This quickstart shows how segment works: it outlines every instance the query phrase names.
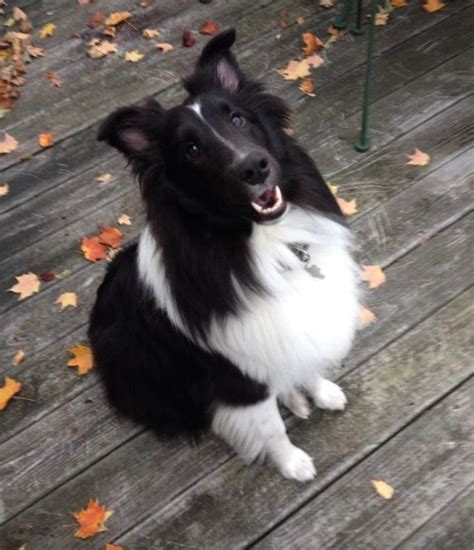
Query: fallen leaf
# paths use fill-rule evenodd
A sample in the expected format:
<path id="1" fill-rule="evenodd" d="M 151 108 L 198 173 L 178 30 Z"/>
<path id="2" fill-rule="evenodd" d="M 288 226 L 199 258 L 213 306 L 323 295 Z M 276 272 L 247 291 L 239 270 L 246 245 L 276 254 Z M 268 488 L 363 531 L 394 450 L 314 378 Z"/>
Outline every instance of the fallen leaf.
<path id="1" fill-rule="evenodd" d="M 100 505 L 98 501 L 94 499 L 90 499 L 88 503 L 87 508 L 78 512 L 73 514 L 80 527 L 74 534 L 74 536 L 83 539 L 91 537 L 99 533 L 107 530 L 103 523 L 113 514 L 113 511 L 108 511 L 105 506 Z"/>
<path id="2" fill-rule="evenodd" d="M 310 76 L 310 66 L 306 58 L 301 61 L 290 60 L 286 66 L 286 67 L 277 70 L 278 74 L 280 74 L 284 79 L 289 80 L 296 80 L 300 78 L 304 78 Z"/>
<path id="3" fill-rule="evenodd" d="M 167 53 L 173 50 L 173 46 L 171 44 L 167 43 L 156 43 L 155 45 L 156 49 L 158 49 L 164 53 Z"/>
<path id="4" fill-rule="evenodd" d="M 112 177 L 112 174 L 108 173 L 106 173 L 96 177 L 95 180 L 101 183 L 106 183 L 110 181 Z"/>
<path id="5" fill-rule="evenodd" d="M 116 36 L 116 31 L 117 33 L 116 27 L 114 27 L 108 26 L 110 27 L 105 27 L 103 31 L 102 32 L 103 35 L 113 38 Z"/>
<path id="6" fill-rule="evenodd" d="M 360 279 L 364 282 L 368 283 L 370 289 L 375 289 L 386 282 L 386 275 L 382 269 L 379 265 L 363 265 L 363 270 L 360 275 Z"/>
<path id="7" fill-rule="evenodd" d="M 12 16 L 15 21 L 22 21 L 27 20 L 27 16 L 26 13 L 19 8 L 14 6 L 12 12 Z"/>
<path id="8" fill-rule="evenodd" d="M 21 383 L 9 377 L 5 377 L 4 381 L 4 385 L 0 389 L 0 411 L 4 410 L 12 397 L 20 391 L 21 387 Z"/>
<path id="9" fill-rule="evenodd" d="M 29 45 L 26 45 L 26 50 L 29 55 L 34 58 L 42 57 L 46 54 L 44 54 L 44 50 L 41 48 Z"/>
<path id="10" fill-rule="evenodd" d="M 437 11 L 445 7 L 447 5 L 440 0 L 426 0 L 425 4 L 422 5 L 422 8 L 427 12 L 432 13 Z"/>
<path id="11" fill-rule="evenodd" d="M 375 323 L 377 318 L 373 312 L 367 308 L 363 307 L 360 312 L 359 316 L 358 323 L 359 328 L 362 328 L 368 325 Z"/>
<path id="12" fill-rule="evenodd" d="M 19 350 L 14 356 L 12 362 L 12 366 L 16 367 L 20 365 L 24 360 L 26 356 L 26 354 L 24 350 Z"/>
<path id="13" fill-rule="evenodd" d="M 301 82 L 299 86 L 299 90 L 303 92 L 303 93 L 312 97 L 314 97 L 315 96 L 314 91 L 314 82 L 311 78 L 306 78 L 301 81 Z"/>
<path id="14" fill-rule="evenodd" d="M 0 186 L 0 197 L 3 197 L 7 195 L 9 191 L 9 187 L 8 183 L 3 184 L 5 185 Z"/>
<path id="15" fill-rule="evenodd" d="M 50 282 L 56 279 L 56 277 L 53 273 L 47 272 L 43 273 L 39 276 L 39 277 L 41 281 L 46 282 Z"/>
<path id="16" fill-rule="evenodd" d="M 91 58 L 96 59 L 104 57 L 112 53 L 116 53 L 118 51 L 118 47 L 116 43 L 111 42 L 107 40 L 102 41 L 97 39 L 93 39 L 89 44 L 91 46 L 87 53 Z"/>
<path id="17" fill-rule="evenodd" d="M 340 197 L 336 197 L 337 202 L 342 212 L 345 216 L 349 216 L 354 214 L 358 212 L 357 205 L 357 201 L 356 199 L 346 200 Z"/>
<path id="18" fill-rule="evenodd" d="M 40 133 L 38 139 L 39 145 L 44 148 L 47 148 L 52 146 L 54 142 L 54 137 L 52 133 L 48 132 L 44 133 Z"/>
<path id="19" fill-rule="evenodd" d="M 8 28 L 13 27 L 15 25 L 15 21 L 13 17 L 9 17 L 2 25 Z"/>
<path id="20" fill-rule="evenodd" d="M 93 0 L 77 0 L 78 4 L 81 5 L 90 5 Z"/>
<path id="21" fill-rule="evenodd" d="M 306 58 L 307 63 L 313 68 L 316 68 L 324 64 L 324 58 L 317 54 L 313 54 Z"/>
<path id="22" fill-rule="evenodd" d="M 46 79 L 49 80 L 54 87 L 60 87 L 62 84 L 62 80 L 57 73 L 53 72 L 47 72 L 45 76 Z"/>
<path id="23" fill-rule="evenodd" d="M 116 545 L 108 543 L 106 546 L 105 550 L 124 550 L 123 547 Z"/>
<path id="24" fill-rule="evenodd" d="M 389 485 L 383 481 L 379 480 L 371 480 L 371 483 L 376 492 L 384 499 L 388 500 L 393 498 L 394 493 L 394 489 Z"/>
<path id="25" fill-rule="evenodd" d="M 122 12 L 117 12 L 113 13 L 106 19 L 105 20 L 105 24 L 108 26 L 114 26 L 119 24 L 124 21 L 129 19 L 131 17 L 131 13 L 126 11 Z"/>
<path id="26" fill-rule="evenodd" d="M 18 141 L 13 137 L 7 133 L 5 131 L 4 135 L 4 139 L 0 142 L 0 154 L 7 154 L 17 149 L 18 145 Z"/>
<path id="27" fill-rule="evenodd" d="M 72 354 L 74 357 L 68 361 L 67 366 L 72 367 L 78 367 L 77 374 L 82 376 L 88 373 L 93 367 L 93 357 L 92 352 L 90 347 L 83 345 L 79 345 L 69 349 L 68 352 Z"/>
<path id="28" fill-rule="evenodd" d="M 334 0 L 320 0 L 320 6 L 324 8 L 329 8 L 333 7 L 334 3 Z"/>
<path id="29" fill-rule="evenodd" d="M 196 42 L 196 38 L 193 33 L 193 32 L 187 29 L 183 30 L 182 42 L 183 46 L 188 47 L 192 47 Z"/>
<path id="30" fill-rule="evenodd" d="M 60 294 L 55 303 L 56 304 L 60 304 L 60 311 L 62 311 L 68 307 L 72 307 L 73 308 L 77 307 L 77 294 L 73 292 L 63 292 L 65 293 Z"/>
<path id="31" fill-rule="evenodd" d="M 24 20 L 22 20 L 19 25 L 19 28 L 21 32 L 28 33 L 33 30 L 33 27 L 31 23 L 26 19 Z"/>
<path id="32" fill-rule="evenodd" d="M 39 292 L 41 283 L 39 279 L 36 274 L 30 272 L 16 277 L 17 283 L 8 290 L 9 291 L 19 294 L 18 300 L 20 301 L 26 299 L 34 294 Z"/>
<path id="33" fill-rule="evenodd" d="M 302 38 L 305 45 L 302 49 L 305 54 L 309 55 L 325 47 L 322 42 L 317 36 L 312 33 L 303 33 Z"/>
<path id="34" fill-rule="evenodd" d="M 152 29 L 144 29 L 143 32 L 143 37 L 148 40 L 156 37 L 160 35 L 159 31 Z"/>
<path id="35" fill-rule="evenodd" d="M 105 22 L 106 17 L 104 13 L 100 11 L 96 11 L 90 18 L 87 26 L 92 29 L 98 28 L 98 27 L 102 26 Z"/>
<path id="36" fill-rule="evenodd" d="M 56 25 L 52 23 L 48 23 L 44 25 L 40 31 L 40 39 L 44 39 L 48 37 L 52 37 L 55 31 L 56 27 Z"/>
<path id="37" fill-rule="evenodd" d="M 120 215 L 117 220 L 120 226 L 121 225 L 128 225 L 128 226 L 132 225 L 131 218 L 126 214 L 124 213 Z"/>
<path id="38" fill-rule="evenodd" d="M 337 40 L 341 37 L 343 33 L 341 30 L 337 29 L 331 24 L 327 29 L 327 33 L 333 37 Z"/>
<path id="39" fill-rule="evenodd" d="M 304 23 L 305 19 L 303 16 L 300 16 L 295 19 L 295 23 L 301 25 Z"/>
<path id="40" fill-rule="evenodd" d="M 327 186 L 328 186 L 331 192 L 334 196 L 336 196 L 338 192 L 339 186 L 334 185 L 329 182 L 327 182 Z"/>
<path id="41" fill-rule="evenodd" d="M 211 35 L 215 35 L 219 33 L 220 32 L 220 28 L 219 24 L 213 21 L 208 20 L 203 23 L 200 28 L 200 33 L 202 34 Z"/>
<path id="42" fill-rule="evenodd" d="M 408 160 L 406 164 L 409 165 L 424 166 L 428 164 L 429 164 L 430 160 L 431 159 L 429 154 L 425 153 L 419 149 L 415 147 L 415 152 L 411 155 L 406 155 L 409 160 Z"/>
<path id="43" fill-rule="evenodd" d="M 85 259 L 92 262 L 95 262 L 99 260 L 105 259 L 108 247 L 102 243 L 100 241 L 98 236 L 91 237 L 85 237 L 82 239 L 81 248 L 84 254 Z"/>
<path id="44" fill-rule="evenodd" d="M 120 230 L 116 228 L 109 226 L 102 226 L 101 231 L 99 235 L 99 239 L 101 243 L 114 248 L 118 248 L 122 244 L 123 236 Z"/>
<path id="45" fill-rule="evenodd" d="M 379 11 L 375 16 L 375 25 L 378 26 L 384 26 L 388 23 L 389 13 L 384 11 Z"/>
<path id="46" fill-rule="evenodd" d="M 408 1 L 409 0 L 390 0 L 392 7 L 397 8 L 403 7 L 407 5 Z"/>
<path id="47" fill-rule="evenodd" d="M 124 59 L 129 62 L 134 62 L 134 63 L 139 61 L 144 58 L 144 54 L 143 54 L 137 50 L 133 50 L 129 52 L 125 52 Z"/>

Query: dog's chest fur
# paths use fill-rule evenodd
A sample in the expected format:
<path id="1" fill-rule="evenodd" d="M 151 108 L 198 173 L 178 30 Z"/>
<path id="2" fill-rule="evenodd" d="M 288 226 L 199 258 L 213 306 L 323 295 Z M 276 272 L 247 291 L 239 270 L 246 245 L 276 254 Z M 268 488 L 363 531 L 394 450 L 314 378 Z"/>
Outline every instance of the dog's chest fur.
<path id="1" fill-rule="evenodd" d="M 241 287 L 236 279 L 235 285 L 243 303 L 238 312 L 212 321 L 209 329 L 207 346 L 229 359 L 244 372 L 253 378 L 266 383 L 276 392 L 286 392 L 310 382 L 311 378 L 340 363 L 349 351 L 356 328 L 359 309 L 357 294 L 357 270 L 350 253 L 350 234 L 348 229 L 324 216 L 293 207 L 286 216 L 273 225 L 255 225 L 249 244 L 258 278 L 269 292 L 259 294 Z M 166 311 L 171 321 L 190 338 L 172 297 L 159 250 L 149 230 L 145 230 L 140 240 L 138 260 L 141 280 L 153 291 L 159 307 Z M 305 264 L 294 251 L 295 246 L 305 245 L 310 259 Z"/>

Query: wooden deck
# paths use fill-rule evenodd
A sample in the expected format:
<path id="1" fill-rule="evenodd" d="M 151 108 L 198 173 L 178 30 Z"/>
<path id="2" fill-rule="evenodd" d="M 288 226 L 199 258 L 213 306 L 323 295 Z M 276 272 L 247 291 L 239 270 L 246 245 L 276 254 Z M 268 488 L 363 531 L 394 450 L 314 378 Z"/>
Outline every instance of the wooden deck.
<path id="1" fill-rule="evenodd" d="M 348 35 L 326 52 L 326 64 L 314 71 L 316 98 L 306 96 L 275 72 L 300 52 L 302 31 L 324 34 L 335 10 L 321 10 L 316 0 L 215 0 L 208 6 L 189 0 L 156 0 L 143 11 L 135 0 L 96 0 L 88 7 L 71 0 L 19 1 L 36 29 L 50 21 L 58 25 L 53 37 L 39 41 L 47 54 L 28 66 L 27 83 L 15 108 L 0 124 L 21 143 L 16 152 L 0 157 L 0 185 L 8 181 L 11 191 L 0 200 L 0 374 L 22 381 L 21 399 L 13 399 L 0 416 L 0 550 L 49 550 L 102 549 L 110 542 L 129 550 L 232 549 L 468 549 L 474 546 L 473 343 L 473 138 L 474 126 L 473 47 L 474 1 L 448 0 L 445 8 L 435 13 L 424 13 L 419 0 L 393 12 L 387 25 L 376 29 L 376 54 L 371 126 L 374 148 L 368 155 L 355 152 L 353 146 L 359 126 L 366 40 Z M 86 342 L 86 320 L 106 263 L 89 264 L 79 251 L 82 237 L 96 232 L 98 223 L 115 225 L 122 211 L 132 216 L 133 226 L 122 228 L 128 241 L 137 236 L 143 223 L 138 192 L 117 154 L 94 140 L 98 124 L 113 107 L 153 94 L 168 107 L 182 98 L 179 79 L 189 71 L 206 39 L 201 35 L 192 49 L 179 46 L 182 28 L 197 29 L 206 18 L 238 29 L 237 55 L 244 69 L 290 102 L 294 110 L 293 130 L 343 198 L 357 198 L 358 213 L 352 217 L 362 263 L 383 265 L 388 283 L 366 294 L 367 305 L 377 316 L 376 323 L 359 331 L 356 345 L 339 377 L 350 401 L 344 414 L 314 412 L 308 421 L 288 419 L 291 437 L 314 457 L 319 474 L 313 483 L 288 482 L 263 466 L 244 467 L 223 443 L 209 436 L 197 450 L 178 444 L 164 444 L 136 426 L 118 420 L 105 404 L 94 372 L 80 378 L 66 366 L 69 347 Z M 90 14 L 99 10 L 106 13 L 133 9 L 133 18 L 115 39 L 124 50 L 140 49 L 146 57 L 136 64 L 112 57 L 96 60 L 86 57 L 86 43 L 99 32 L 86 29 Z M 108 531 L 84 541 L 72 536 L 76 527 L 71 513 L 83 509 L 92 497 L 115 512 L 107 522 Z M 40 293 L 21 302 L 8 290 L 16 275 L 29 272 L 68 275 L 42 285 Z M 161 54 L 141 37 L 142 28 L 159 28 L 161 41 L 176 45 L 171 54 Z M 64 290 L 78 293 L 79 307 L 60 312 L 54 302 Z M 426 167 L 407 166 L 405 157 L 417 147 L 432 155 Z M 383 500 L 372 490 L 371 479 L 381 479 L 395 488 L 393 500 Z M 280 28 L 277 17 L 286 8 L 290 18 L 304 15 L 304 24 Z M 54 131 L 55 146 L 42 151 L 37 143 L 39 132 Z M 57 71 L 64 83 L 56 90 L 43 78 L 47 71 Z M 21 348 L 27 355 L 21 366 L 12 367 L 12 357 Z M 101 186 L 94 178 L 109 171 L 114 178 Z"/>

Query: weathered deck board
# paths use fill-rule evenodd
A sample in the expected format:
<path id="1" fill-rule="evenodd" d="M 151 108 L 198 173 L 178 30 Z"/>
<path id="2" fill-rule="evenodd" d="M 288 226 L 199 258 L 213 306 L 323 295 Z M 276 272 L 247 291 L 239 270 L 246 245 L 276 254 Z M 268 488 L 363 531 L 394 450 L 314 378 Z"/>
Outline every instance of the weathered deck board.
<path id="1" fill-rule="evenodd" d="M 470 486 L 449 502 L 439 511 L 435 514 L 424 524 L 412 534 L 406 534 L 406 539 L 397 547 L 401 550 L 423 550 L 429 548 L 433 550 L 444 550 L 448 548 L 463 549 L 468 549 L 472 547 L 472 543 L 474 539 L 474 524 L 472 520 L 474 512 L 474 484 Z M 472 411 L 467 414 L 472 415 Z"/>
<path id="2" fill-rule="evenodd" d="M 472 399 L 474 384 L 471 379 L 410 425 L 360 465 L 334 483 L 328 490 L 305 505 L 303 509 L 260 543 L 252 547 L 262 550 L 290 548 L 300 550 L 309 548 L 347 550 L 377 548 L 375 541 L 383 541 L 384 550 L 396 548 L 405 538 L 407 533 L 416 529 L 439 510 L 464 488 L 474 482 L 474 417 L 472 413 Z M 393 500 L 385 501 L 376 495 L 370 483 L 371 479 L 384 480 L 395 488 Z M 466 549 L 470 546 L 457 546 L 450 540 L 447 548 Z M 466 504 L 461 516 L 474 507 Z M 435 548 L 430 543 L 421 548 Z M 141 546 L 134 543 L 134 548 L 140 550 Z"/>
<path id="3" fill-rule="evenodd" d="M 1 472 L 8 479 L 11 469 L 20 467 L 21 472 L 14 477 L 14 483 L 6 485 L 4 498 L 8 516 L 15 513 L 19 501 L 23 505 L 47 492 L 49 485 L 53 486 L 84 468 L 91 462 L 108 453 L 113 446 L 119 444 L 138 431 L 127 427 L 119 429 L 102 400 L 100 391 L 93 387 L 91 394 L 92 405 L 86 402 L 84 396 L 80 396 L 68 406 L 57 410 L 47 417 L 42 429 L 22 432 L 15 440 L 15 445 L 5 444 L 0 447 L 1 455 L 5 457 Z M 461 280 L 467 279 L 469 271 L 459 268 L 466 263 L 466 250 L 470 226 L 466 220 L 461 220 L 466 233 L 463 244 L 447 232 L 434 239 L 435 255 L 427 254 L 428 249 L 424 247 L 415 251 L 413 261 L 420 271 L 431 273 L 433 294 L 443 294 L 436 281 L 446 279 L 435 271 L 436 265 L 444 265 L 443 256 L 452 255 L 461 260 L 455 270 Z M 148 460 L 135 466 L 142 471 L 135 476 L 147 478 L 150 466 L 154 462 L 158 463 L 162 452 L 170 452 L 167 448 L 155 444 L 157 456 L 151 454 Z M 434 308 L 433 299 L 422 294 L 415 302 L 416 288 L 406 290 L 409 310 L 415 312 L 420 305 L 428 301 Z M 111 466 L 107 466 L 109 459 L 105 458 L 85 474 L 92 479 L 103 478 L 103 469 L 111 470 Z M 405 286 L 405 282 L 413 270 L 403 262 L 402 266 L 408 274 L 388 272 L 389 281 L 395 281 L 395 285 Z M 143 438 L 149 439 L 149 434 L 144 434 L 118 450 L 119 455 L 135 455 L 135 447 L 141 444 Z M 118 484 L 112 483 L 113 495 L 104 495 L 104 498 L 119 498 Z M 222 453 L 222 449 L 217 449 L 216 462 L 224 462 L 227 453 Z M 57 458 L 52 462 L 41 458 L 47 456 L 46 448 Z M 354 362 L 360 362 L 363 358 L 363 352 L 355 351 Z M 385 336 L 388 342 L 391 337 L 390 325 L 387 321 Z M 71 457 L 82 456 L 81 464 L 75 464 Z M 387 298 L 380 294 L 380 302 L 390 301 L 390 291 Z M 153 476 L 146 482 L 155 490 Z M 458 252 L 454 255 L 453 240 L 459 247 Z M 434 258 L 440 259 L 434 266 L 430 265 Z M 110 460 L 123 460 L 113 454 Z M 76 490 L 66 489 L 68 493 L 76 494 Z M 183 482 L 187 485 L 191 481 L 186 477 Z M 193 453 L 189 451 L 189 459 L 193 461 Z M 40 485 L 33 483 L 37 479 L 42 480 Z M 204 475 L 204 468 L 197 473 Z M 148 489 L 142 488 L 142 496 Z M 72 480 L 71 484 L 76 485 L 77 480 Z M 428 286 L 425 280 L 423 289 Z M 62 444 L 66 439 L 69 445 Z M 373 339 L 367 338 L 366 343 Z"/>

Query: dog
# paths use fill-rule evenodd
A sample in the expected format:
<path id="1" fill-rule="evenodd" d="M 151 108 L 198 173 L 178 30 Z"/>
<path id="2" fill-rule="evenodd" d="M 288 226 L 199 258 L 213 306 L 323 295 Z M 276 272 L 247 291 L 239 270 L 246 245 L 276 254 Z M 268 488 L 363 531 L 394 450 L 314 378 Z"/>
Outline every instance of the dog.
<path id="1" fill-rule="evenodd" d="M 347 399 L 339 386 L 325 378 L 334 365 L 339 365 L 351 348 L 359 311 L 356 265 L 351 255 L 352 236 L 336 201 L 313 162 L 287 131 L 290 111 L 282 100 L 266 92 L 262 85 L 245 77 L 231 51 L 236 35 L 232 28 L 212 38 L 202 51 L 193 74 L 183 81 L 189 95 L 182 105 L 166 110 L 153 99 L 115 110 L 102 124 L 97 137 L 125 154 L 139 182 L 147 216 L 146 225 L 138 241 L 119 253 L 113 260 L 98 291 L 90 319 L 89 334 L 95 361 L 111 405 L 121 414 L 153 430 L 160 437 L 185 436 L 195 442 L 209 429 L 223 438 L 247 463 L 266 456 L 286 478 L 304 481 L 314 478 L 316 471 L 311 457 L 290 442 L 278 406 L 279 401 L 298 417 L 307 418 L 310 412 L 308 395 L 317 407 L 329 410 L 343 410 Z"/>

